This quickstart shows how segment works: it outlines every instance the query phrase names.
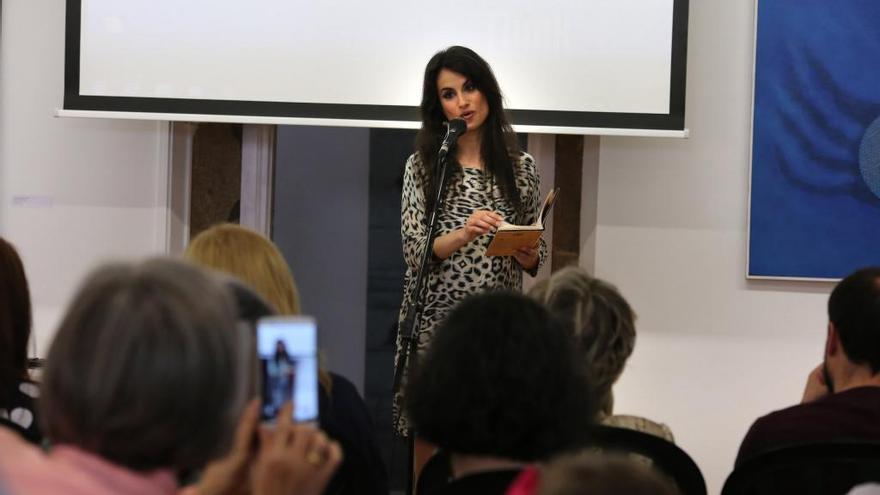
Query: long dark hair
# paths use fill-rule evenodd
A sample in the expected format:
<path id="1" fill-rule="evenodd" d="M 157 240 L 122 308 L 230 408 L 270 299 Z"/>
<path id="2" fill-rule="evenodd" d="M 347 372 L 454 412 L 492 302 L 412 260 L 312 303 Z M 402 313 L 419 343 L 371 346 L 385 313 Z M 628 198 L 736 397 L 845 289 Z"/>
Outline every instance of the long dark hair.
<path id="1" fill-rule="evenodd" d="M 276 340 L 276 347 L 274 357 L 275 362 L 282 361 L 282 360 L 290 363 L 291 361 L 290 357 L 287 351 L 286 346 L 283 340 Z M 280 343 L 280 349 L 278 348 Z"/>
<path id="2" fill-rule="evenodd" d="M 428 62 L 425 71 L 421 104 L 422 125 L 416 139 L 416 148 L 425 172 L 426 196 L 430 208 L 434 199 L 436 157 L 445 133 L 444 123 L 446 119 L 439 99 L 437 79 L 441 69 L 447 69 L 465 76 L 483 95 L 489 105 L 489 114 L 482 127 L 481 157 L 487 173 L 491 174 L 499 185 L 505 198 L 519 211 L 521 206 L 521 200 L 515 183 L 514 168 L 514 157 L 519 151 L 516 136 L 507 119 L 503 106 L 503 97 L 497 81 L 488 63 L 471 49 L 460 46 L 452 46 L 435 54 Z M 460 167 L 453 159 L 450 164 Z"/>
<path id="3" fill-rule="evenodd" d="M 0 238 L 0 406 L 8 403 L 10 393 L 17 387 L 18 382 L 27 377 L 27 346 L 31 331 L 32 319 L 31 304 L 28 284 L 22 263 L 14 247 L 2 238 Z"/>

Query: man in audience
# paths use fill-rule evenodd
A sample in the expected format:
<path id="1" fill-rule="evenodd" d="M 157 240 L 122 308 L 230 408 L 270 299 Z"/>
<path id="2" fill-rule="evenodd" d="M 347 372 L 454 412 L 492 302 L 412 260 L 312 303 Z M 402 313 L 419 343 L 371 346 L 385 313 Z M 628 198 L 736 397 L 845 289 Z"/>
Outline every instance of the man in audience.
<path id="1" fill-rule="evenodd" d="M 736 461 L 737 465 L 761 452 L 789 445 L 835 440 L 880 440 L 880 267 L 860 269 L 843 280 L 833 290 L 828 303 L 829 319 L 824 361 L 809 374 L 802 403 L 764 416 L 753 424 L 743 441 Z"/>

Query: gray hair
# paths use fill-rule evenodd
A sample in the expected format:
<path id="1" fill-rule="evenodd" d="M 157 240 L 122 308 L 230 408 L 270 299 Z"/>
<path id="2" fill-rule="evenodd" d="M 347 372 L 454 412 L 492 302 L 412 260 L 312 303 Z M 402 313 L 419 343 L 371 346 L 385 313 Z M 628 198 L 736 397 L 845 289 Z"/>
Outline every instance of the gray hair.
<path id="1" fill-rule="evenodd" d="M 633 351 L 635 343 L 635 313 L 613 284 L 593 277 L 580 267 L 566 267 L 534 286 L 529 294 L 544 304 L 567 325 L 579 346 L 586 366 L 599 398 L 601 414 L 610 415 L 613 408 L 612 386 L 622 373 L 625 363 Z"/>
<path id="2" fill-rule="evenodd" d="M 676 495 L 680 493 L 674 485 L 659 472 L 632 459 L 619 454 L 609 453 L 584 452 L 573 455 L 564 455 L 553 460 L 542 468 L 537 493 L 541 495 L 610 495 L 627 494 L 650 495 Z"/>
<path id="3" fill-rule="evenodd" d="M 235 304 L 229 292 L 217 280 L 193 265 L 180 261 L 159 258 L 136 264 L 111 264 L 98 269 L 88 277 L 65 314 L 48 356 L 40 408 L 50 441 L 72 444 L 122 466 L 141 471 L 167 467 L 180 471 L 198 468 L 228 450 L 235 427 L 246 400 L 245 384 L 246 372 L 241 351 L 243 334 L 237 330 Z"/>

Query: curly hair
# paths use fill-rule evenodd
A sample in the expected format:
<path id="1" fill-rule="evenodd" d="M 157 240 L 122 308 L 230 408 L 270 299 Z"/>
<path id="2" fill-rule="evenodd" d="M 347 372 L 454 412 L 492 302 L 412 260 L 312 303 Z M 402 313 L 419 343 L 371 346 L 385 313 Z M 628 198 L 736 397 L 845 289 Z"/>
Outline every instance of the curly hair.
<path id="1" fill-rule="evenodd" d="M 563 327 L 542 306 L 520 294 L 509 292 L 493 292 L 473 296 L 458 305 L 436 331 L 430 347 L 406 386 L 407 411 L 418 435 L 453 453 L 499 457 L 524 461 L 541 460 L 560 452 L 583 445 L 594 417 L 593 400 L 586 374 Z"/>
<path id="2" fill-rule="evenodd" d="M 620 376 L 627 360 L 633 352 L 636 337 L 635 326 L 635 315 L 629 304 L 612 284 L 593 277 L 580 267 L 567 267 L 553 274 L 549 279 L 541 281 L 532 288 L 530 295 L 542 303 L 565 322 L 576 341 L 599 400 L 601 415 L 611 415 L 613 408 L 612 386 Z"/>

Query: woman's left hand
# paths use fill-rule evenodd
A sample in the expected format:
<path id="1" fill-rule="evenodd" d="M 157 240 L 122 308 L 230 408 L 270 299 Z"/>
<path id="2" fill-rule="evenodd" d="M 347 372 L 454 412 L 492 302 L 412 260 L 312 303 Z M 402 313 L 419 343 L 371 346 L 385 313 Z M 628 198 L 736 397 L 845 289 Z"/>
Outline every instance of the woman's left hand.
<path id="1" fill-rule="evenodd" d="M 518 248 L 514 256 L 515 258 L 520 265 L 526 270 L 531 270 L 535 268 L 539 261 L 539 257 L 538 246 Z"/>

